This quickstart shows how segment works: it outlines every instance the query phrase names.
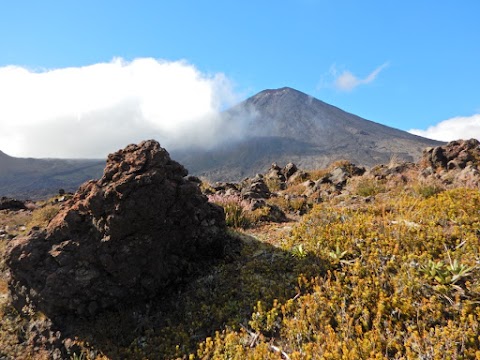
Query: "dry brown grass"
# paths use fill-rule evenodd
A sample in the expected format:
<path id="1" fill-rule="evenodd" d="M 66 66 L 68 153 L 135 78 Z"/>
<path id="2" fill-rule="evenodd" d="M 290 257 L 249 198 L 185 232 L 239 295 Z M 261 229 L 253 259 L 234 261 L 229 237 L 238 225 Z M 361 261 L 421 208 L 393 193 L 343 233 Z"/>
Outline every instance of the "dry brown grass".
<path id="1" fill-rule="evenodd" d="M 60 204 L 49 204 L 37 209 L 33 212 L 30 220 L 28 223 L 28 228 L 36 227 L 46 227 L 50 221 L 59 212 L 60 208 Z"/>
<path id="2" fill-rule="evenodd" d="M 299 183 L 301 184 L 296 184 L 289 186 L 288 187 L 284 192 L 285 194 L 296 195 L 301 195 L 305 193 L 306 189 L 306 188 L 303 184 Z"/>
<path id="3" fill-rule="evenodd" d="M 8 281 L 6 279 L 2 278 L 0 278 L 0 298 L 8 293 Z"/>
<path id="4" fill-rule="evenodd" d="M 332 162 L 328 167 L 329 172 L 335 168 L 340 167 L 350 166 L 351 164 L 351 162 L 347 160 L 342 159 Z"/>
<path id="5" fill-rule="evenodd" d="M 329 173 L 329 170 L 327 169 L 320 169 L 318 170 L 312 170 L 307 172 L 307 177 L 304 181 L 309 180 L 315 181 L 323 177 Z"/>

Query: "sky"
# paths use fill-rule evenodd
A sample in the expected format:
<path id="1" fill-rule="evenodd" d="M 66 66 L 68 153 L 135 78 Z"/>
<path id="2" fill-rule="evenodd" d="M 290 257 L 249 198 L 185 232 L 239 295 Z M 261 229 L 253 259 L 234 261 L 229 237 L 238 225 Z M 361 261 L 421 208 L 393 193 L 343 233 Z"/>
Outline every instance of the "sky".
<path id="1" fill-rule="evenodd" d="M 289 86 L 349 112 L 382 124 L 443 141 L 474 137 L 480 139 L 480 2 L 476 0 L 451 1 L 311 0 L 241 1 L 217 0 L 189 1 L 71 0 L 0 1 L 0 150 L 12 156 L 33 157 L 102 157 L 130 143 L 156 137 L 167 149 L 179 148 L 187 144 L 208 147 L 240 135 L 241 128 L 227 126 L 217 114 L 223 110 L 263 90 Z"/>

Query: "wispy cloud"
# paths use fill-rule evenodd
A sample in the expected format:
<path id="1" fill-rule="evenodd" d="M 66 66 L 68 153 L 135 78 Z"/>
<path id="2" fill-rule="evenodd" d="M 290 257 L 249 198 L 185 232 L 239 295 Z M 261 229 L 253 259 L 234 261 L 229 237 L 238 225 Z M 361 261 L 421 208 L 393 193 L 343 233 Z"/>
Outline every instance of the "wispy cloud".
<path id="1" fill-rule="evenodd" d="M 442 141 L 449 141 L 461 139 L 468 139 L 473 138 L 480 139 L 480 114 L 475 114 L 468 117 L 456 117 L 442 121 L 435 125 L 429 127 L 425 130 L 417 129 L 413 129 L 409 130 L 410 133 L 429 138 Z"/>
<path id="2" fill-rule="evenodd" d="M 50 157 L 103 157 L 127 144 L 149 138 L 156 138 L 168 149 L 190 146 L 211 146 L 239 133 L 233 126 L 225 126 L 218 114 L 221 109 L 237 101 L 231 82 L 224 74 L 204 74 L 192 65 L 183 61 L 167 61 L 148 58 L 141 58 L 129 62 L 119 59 L 83 67 L 55 69 L 39 72 L 16 66 L 0 67 L 0 150 L 15 156 Z"/>
<path id="3" fill-rule="evenodd" d="M 334 87 L 341 91 L 351 91 L 357 87 L 361 85 L 372 83 L 378 76 L 382 70 L 389 66 L 388 62 L 381 65 L 375 69 L 369 74 L 364 78 L 360 78 L 347 70 L 342 71 L 340 75 L 334 65 L 331 69 L 331 74 L 335 77 L 334 82 Z"/>

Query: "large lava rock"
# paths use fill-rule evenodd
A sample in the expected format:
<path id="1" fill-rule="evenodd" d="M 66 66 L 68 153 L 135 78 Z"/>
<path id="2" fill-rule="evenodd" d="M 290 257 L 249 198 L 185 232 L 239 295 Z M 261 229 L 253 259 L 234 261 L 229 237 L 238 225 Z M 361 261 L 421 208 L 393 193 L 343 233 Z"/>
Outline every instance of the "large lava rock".
<path id="1" fill-rule="evenodd" d="M 223 252 L 225 223 L 223 209 L 208 202 L 196 183 L 185 179 L 187 172 L 183 166 L 171 160 L 167 151 L 154 141 L 146 141 L 138 145 L 131 145 L 109 156 L 103 176 L 99 181 L 90 181 L 82 185 L 74 196 L 44 230 L 35 232 L 26 237 L 14 240 L 9 247 L 7 259 L 11 274 L 10 288 L 15 305 L 20 308 L 26 305 L 33 305 L 53 317 L 69 313 L 84 315 L 94 314 L 100 310 L 128 303 L 143 301 L 164 291 L 170 284 L 182 281 Z"/>

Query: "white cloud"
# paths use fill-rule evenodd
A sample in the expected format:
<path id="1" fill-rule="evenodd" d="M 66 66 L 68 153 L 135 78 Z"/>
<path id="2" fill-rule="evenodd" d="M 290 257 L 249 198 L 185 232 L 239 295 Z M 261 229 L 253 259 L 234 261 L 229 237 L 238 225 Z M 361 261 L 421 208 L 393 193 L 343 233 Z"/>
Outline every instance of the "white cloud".
<path id="1" fill-rule="evenodd" d="M 0 150 L 14 156 L 49 157 L 104 157 L 109 153 L 132 143 L 151 138 L 157 139 L 168 150 L 191 146 L 211 146 L 240 134 L 238 127 L 225 125 L 219 116 L 219 110 L 238 100 L 227 77 L 220 73 L 211 75 L 203 74 L 192 65 L 182 61 L 171 62 L 149 58 L 142 58 L 128 62 L 117 58 L 110 62 L 75 68 L 66 68 L 37 72 L 16 66 L 0 67 Z"/>
<path id="2" fill-rule="evenodd" d="M 410 133 L 429 138 L 442 141 L 451 141 L 461 139 L 468 139 L 473 138 L 480 139 L 480 114 L 475 114 L 468 117 L 456 117 L 440 122 L 437 124 L 429 127 L 425 130 L 417 129 L 413 129 L 409 130 Z"/>
<path id="3" fill-rule="evenodd" d="M 382 70 L 388 67 L 389 63 L 384 63 L 371 72 L 369 75 L 362 79 L 356 76 L 349 71 L 345 70 L 340 74 L 338 76 L 338 72 L 335 67 L 332 67 L 331 70 L 332 75 L 336 77 L 334 81 L 334 87 L 339 90 L 344 91 L 351 91 L 360 85 L 372 83 L 377 77 Z"/>

